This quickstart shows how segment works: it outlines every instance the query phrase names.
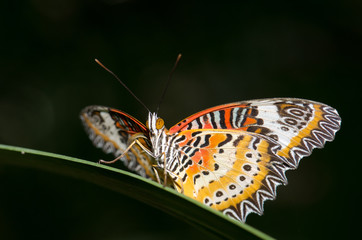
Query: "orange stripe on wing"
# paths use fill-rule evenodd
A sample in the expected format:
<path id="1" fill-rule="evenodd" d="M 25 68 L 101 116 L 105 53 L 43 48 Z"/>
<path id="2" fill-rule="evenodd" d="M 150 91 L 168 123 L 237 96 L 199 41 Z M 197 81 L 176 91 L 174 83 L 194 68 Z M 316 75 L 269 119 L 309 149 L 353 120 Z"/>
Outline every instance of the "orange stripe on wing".
<path id="1" fill-rule="evenodd" d="M 145 132 L 148 132 L 148 130 L 145 125 L 135 118 L 128 114 L 124 112 L 122 112 L 116 109 L 110 108 L 109 110 L 112 112 L 116 112 L 116 113 L 121 115 L 125 117 L 125 118 L 129 118 L 131 120 L 136 124 L 137 124 L 138 127 Z M 135 127 L 136 126 L 131 126 L 123 119 L 121 120 L 125 123 L 126 127 L 130 128 L 131 129 Z"/>
<path id="2" fill-rule="evenodd" d="M 204 115 L 211 112 L 223 110 L 227 111 L 229 110 L 230 112 L 232 108 L 239 107 L 247 107 L 249 106 L 245 104 L 235 103 L 230 103 L 232 104 L 227 104 L 214 107 L 204 110 L 192 115 L 189 117 L 181 121 L 177 124 L 170 128 L 169 133 L 169 134 L 173 134 L 182 130 L 186 130 L 182 128 L 184 128 L 192 121 L 203 116 Z M 213 129 L 212 128 L 212 126 L 205 126 L 205 128 Z M 230 122 L 229 124 L 230 128 L 232 128 Z M 228 121 L 230 120 L 225 120 Z"/>
<path id="3" fill-rule="evenodd" d="M 233 129 L 233 125 L 232 127 L 230 120 L 231 114 L 231 110 L 233 109 L 225 109 L 225 113 L 224 117 L 225 121 L 225 125 L 227 129 Z"/>

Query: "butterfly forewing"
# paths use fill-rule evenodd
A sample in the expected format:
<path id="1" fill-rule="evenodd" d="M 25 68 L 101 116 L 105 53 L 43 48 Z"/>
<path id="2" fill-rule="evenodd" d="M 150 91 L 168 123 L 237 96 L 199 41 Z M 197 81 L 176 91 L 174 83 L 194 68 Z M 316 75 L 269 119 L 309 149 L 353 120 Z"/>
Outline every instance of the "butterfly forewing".
<path id="1" fill-rule="evenodd" d="M 262 215 L 263 209 L 263 202 L 268 199 L 274 199 L 276 195 L 276 187 L 281 184 L 286 184 L 285 170 L 296 169 L 301 158 L 310 155 L 313 148 L 322 148 L 326 141 L 332 141 L 336 132 L 340 126 L 340 119 L 335 109 L 323 104 L 307 100 L 297 99 L 281 98 L 277 99 L 264 99 L 223 105 L 209 109 L 193 115 L 172 127 L 168 133 L 178 135 L 175 141 L 180 150 L 179 164 L 181 168 L 175 168 L 178 177 L 176 181 L 183 186 L 185 194 L 207 205 L 239 220 L 244 221 L 249 213 L 254 212 Z"/>
<path id="2" fill-rule="evenodd" d="M 84 126 L 90 138 L 95 146 L 102 149 L 106 153 L 111 153 L 116 157 L 120 156 L 127 148 L 131 144 L 130 139 L 136 134 L 141 134 L 147 137 L 145 138 L 138 138 L 142 145 L 151 151 L 152 149 L 151 144 L 148 139 L 149 135 L 149 130 L 141 123 L 136 119 L 125 113 L 115 109 L 101 106 L 88 106 L 82 111 L 80 116 Z M 149 155 L 138 145 L 134 144 L 130 151 L 126 152 L 124 157 L 121 159 L 126 167 L 144 177 L 155 179 L 155 176 L 152 167 L 155 163 L 154 159 Z"/>

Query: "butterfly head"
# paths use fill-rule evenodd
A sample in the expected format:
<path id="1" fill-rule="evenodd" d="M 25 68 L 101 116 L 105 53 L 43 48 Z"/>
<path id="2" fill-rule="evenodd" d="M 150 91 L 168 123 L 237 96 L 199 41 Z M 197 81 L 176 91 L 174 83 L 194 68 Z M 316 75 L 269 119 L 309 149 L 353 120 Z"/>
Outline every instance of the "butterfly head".
<path id="1" fill-rule="evenodd" d="M 148 116 L 148 119 L 146 123 L 146 127 L 148 128 L 150 132 L 150 136 L 152 144 L 155 150 L 156 149 L 158 145 L 159 146 L 165 137 L 166 133 L 165 132 L 165 128 L 164 121 L 163 119 L 158 117 L 157 114 L 158 113 L 152 113 L 150 112 Z M 157 153 L 154 154 L 158 155 Z"/>
<path id="2" fill-rule="evenodd" d="M 156 132 L 164 129 L 165 128 L 164 121 L 163 119 L 158 117 L 156 113 L 151 113 L 150 111 L 148 118 L 148 120 L 146 122 L 146 127 L 152 132 Z"/>

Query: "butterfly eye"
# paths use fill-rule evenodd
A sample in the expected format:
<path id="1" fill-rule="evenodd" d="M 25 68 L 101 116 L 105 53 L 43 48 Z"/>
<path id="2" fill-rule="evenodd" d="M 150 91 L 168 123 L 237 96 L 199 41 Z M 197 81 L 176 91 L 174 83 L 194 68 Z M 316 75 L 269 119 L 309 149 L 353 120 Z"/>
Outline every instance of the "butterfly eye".
<path id="1" fill-rule="evenodd" d="M 149 123 L 147 119 L 146 124 L 146 128 L 150 129 L 149 128 Z"/>
<path id="2" fill-rule="evenodd" d="M 162 118 L 158 118 L 156 122 L 156 127 L 157 129 L 161 129 L 164 125 L 164 120 Z"/>

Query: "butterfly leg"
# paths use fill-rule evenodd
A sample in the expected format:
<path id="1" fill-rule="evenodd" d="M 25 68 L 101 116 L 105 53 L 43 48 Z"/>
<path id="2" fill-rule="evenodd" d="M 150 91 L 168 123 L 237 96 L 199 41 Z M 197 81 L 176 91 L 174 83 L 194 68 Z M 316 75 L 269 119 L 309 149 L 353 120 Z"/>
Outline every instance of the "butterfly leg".
<path id="1" fill-rule="evenodd" d="M 143 150 L 148 154 L 152 156 L 153 156 L 153 153 L 148 149 L 140 142 L 136 139 L 132 141 L 132 142 L 121 155 L 110 161 L 103 160 L 99 160 L 99 163 L 108 164 L 112 164 L 119 160 L 120 159 L 132 148 L 134 144 L 138 144 L 142 149 Z M 142 136 L 137 136 L 140 137 Z"/>
<path id="2" fill-rule="evenodd" d="M 167 172 L 169 173 L 169 176 L 173 185 L 174 188 L 177 189 L 182 189 L 178 192 L 183 193 L 184 191 L 183 183 L 181 180 L 179 185 L 179 183 L 178 183 L 171 177 L 172 175 L 179 179 L 180 179 L 180 177 L 176 175 L 171 172 Z"/>
<path id="3" fill-rule="evenodd" d="M 174 181 L 173 184 L 174 184 L 174 188 L 176 189 L 180 188 L 178 189 L 181 189 L 180 193 L 182 193 L 183 195 L 184 191 L 183 183 L 181 181 L 181 185 Z"/>
<path id="4" fill-rule="evenodd" d="M 110 161 L 102 160 L 103 159 L 99 160 L 100 165 L 101 164 L 110 164 L 114 163 L 123 157 L 133 146 L 136 142 L 138 140 L 134 141 L 133 141 L 121 155 Z"/>
<path id="5" fill-rule="evenodd" d="M 156 170 L 157 165 L 153 165 L 155 166 L 152 166 L 152 168 L 154 172 L 158 183 L 161 184 L 162 184 L 158 173 L 157 168 Z"/>
<path id="6" fill-rule="evenodd" d="M 167 175 L 168 177 L 167 173 L 166 166 L 167 161 L 166 163 L 166 157 L 165 153 L 162 153 L 163 160 L 164 164 L 164 181 L 163 186 L 166 186 L 167 184 Z"/>
<path id="7" fill-rule="evenodd" d="M 166 178 L 170 178 L 166 182 L 166 184 L 161 182 L 160 173 L 160 169 L 159 171 L 160 167 L 157 165 L 153 165 L 152 167 L 155 174 L 156 179 L 158 183 L 163 185 L 165 188 L 168 181 L 169 182 L 169 181 L 173 183 L 172 184 L 174 188 L 174 189 L 178 189 L 182 188 L 183 189 L 183 188 L 182 184 L 181 186 L 171 177 L 172 173 L 168 172 L 170 174 L 166 176 L 168 177 Z M 181 193 L 183 193 L 183 190 L 182 191 Z M 171 185 L 168 186 L 171 187 Z"/>
<path id="8" fill-rule="evenodd" d="M 138 137 L 139 138 L 149 139 L 142 133 L 137 133 L 139 134 L 135 134 L 130 138 L 129 142 L 133 142 L 131 144 L 134 142 L 136 142 L 146 153 L 154 158 L 155 158 L 155 157 L 152 151 L 145 146 L 145 145 L 138 141 Z"/>

